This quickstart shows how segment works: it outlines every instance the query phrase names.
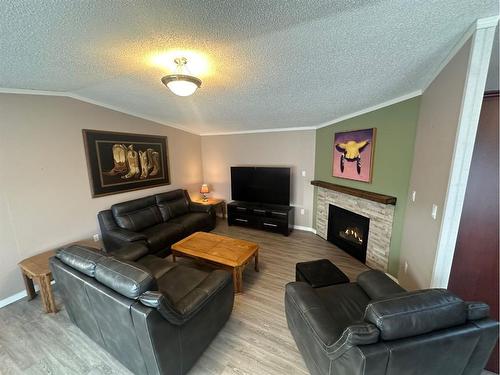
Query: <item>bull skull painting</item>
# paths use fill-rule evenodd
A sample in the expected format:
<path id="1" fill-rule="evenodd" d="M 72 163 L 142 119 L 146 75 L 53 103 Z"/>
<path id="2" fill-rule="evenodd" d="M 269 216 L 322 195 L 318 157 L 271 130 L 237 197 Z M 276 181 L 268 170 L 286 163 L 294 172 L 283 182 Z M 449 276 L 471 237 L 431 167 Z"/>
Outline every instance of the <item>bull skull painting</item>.
<path id="1" fill-rule="evenodd" d="M 333 176 L 367 182 L 371 182 L 371 176 L 373 160 L 373 154 L 375 138 L 375 128 L 351 131 L 336 133 L 334 137 L 334 145 Z"/>
<path id="2" fill-rule="evenodd" d="M 361 174 L 361 153 L 365 147 L 370 143 L 366 140 L 361 142 L 349 141 L 346 143 L 340 143 L 335 145 L 338 151 L 342 153 L 340 161 L 340 166 L 341 172 L 344 172 L 345 166 L 345 162 L 346 160 L 350 162 L 356 162 L 356 167 L 358 175 Z"/>

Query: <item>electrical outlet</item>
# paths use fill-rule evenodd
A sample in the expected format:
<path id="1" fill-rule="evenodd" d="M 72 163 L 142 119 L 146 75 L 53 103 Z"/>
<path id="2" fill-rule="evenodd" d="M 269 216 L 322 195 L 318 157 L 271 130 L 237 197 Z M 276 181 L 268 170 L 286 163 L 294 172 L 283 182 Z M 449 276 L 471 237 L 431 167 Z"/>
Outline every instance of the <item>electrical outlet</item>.
<path id="1" fill-rule="evenodd" d="M 301 173 L 302 177 L 306 177 L 306 171 L 304 170 L 303 169 Z"/>
<path id="2" fill-rule="evenodd" d="M 100 239 L 100 238 L 99 234 L 94 234 L 93 237 L 94 242 L 98 242 Z"/>
<path id="3" fill-rule="evenodd" d="M 408 267 L 408 263 L 409 262 L 405 261 L 404 266 L 404 272 L 407 273 Z"/>
<path id="4" fill-rule="evenodd" d="M 434 205 L 433 203 L 432 208 L 431 216 L 435 221 L 437 217 L 437 214 L 438 206 L 435 204 Z"/>
<path id="5" fill-rule="evenodd" d="M 303 215 L 305 214 L 305 209 L 302 208 L 300 211 L 300 214 Z"/>
<path id="6" fill-rule="evenodd" d="M 416 198 L 416 191 L 412 191 L 411 198 L 412 202 L 415 202 Z"/>

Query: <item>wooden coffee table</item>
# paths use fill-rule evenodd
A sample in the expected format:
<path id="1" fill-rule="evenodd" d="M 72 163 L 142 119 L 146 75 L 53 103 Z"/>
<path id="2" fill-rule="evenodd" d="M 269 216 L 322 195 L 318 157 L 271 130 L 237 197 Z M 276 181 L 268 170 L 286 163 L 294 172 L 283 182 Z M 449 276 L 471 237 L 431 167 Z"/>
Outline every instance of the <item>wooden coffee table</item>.
<path id="1" fill-rule="evenodd" d="M 174 263 L 176 256 L 184 256 L 205 261 L 216 265 L 223 268 L 228 269 L 232 272 L 233 276 L 234 289 L 236 293 L 241 293 L 243 289 L 242 278 L 242 274 L 245 267 L 253 257 L 254 258 L 255 270 L 258 273 L 258 254 L 259 246 L 255 243 L 251 242 L 205 232 L 196 232 L 171 246 Z"/>

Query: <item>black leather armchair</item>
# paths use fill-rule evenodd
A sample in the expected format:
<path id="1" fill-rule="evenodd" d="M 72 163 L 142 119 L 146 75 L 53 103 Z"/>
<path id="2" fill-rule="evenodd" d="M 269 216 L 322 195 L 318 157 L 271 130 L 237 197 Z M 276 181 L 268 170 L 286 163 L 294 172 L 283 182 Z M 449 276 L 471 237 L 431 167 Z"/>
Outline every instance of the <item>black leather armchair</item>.
<path id="1" fill-rule="evenodd" d="M 71 321 L 92 339 L 114 356 L 125 366 L 136 374 L 168 374 L 178 375 L 187 373 L 229 318 L 233 307 L 234 297 L 231 275 L 227 271 L 217 270 L 209 272 L 176 264 L 150 254 L 146 243 L 135 243 L 116 251 L 110 256 L 82 246 L 72 246 L 59 250 L 50 262 L 54 277 Z"/>
<path id="2" fill-rule="evenodd" d="M 216 214 L 211 206 L 192 202 L 187 191 L 179 189 L 168 192 L 116 204 L 109 209 L 98 213 L 98 218 L 105 250 L 111 252 L 129 243 L 141 241 L 145 243 L 149 249 L 150 253 L 163 257 L 170 254 L 170 246 L 181 239 L 197 231 L 210 231 L 215 227 L 216 219 Z"/>
<path id="3" fill-rule="evenodd" d="M 467 303 L 444 289 L 435 289 L 407 292 L 380 271 L 369 271 L 360 275 L 356 283 L 346 283 L 316 289 L 303 282 L 290 283 L 286 286 L 285 308 L 288 325 L 308 368 L 313 375 L 336 374 L 353 375 L 412 374 L 441 375 L 479 375 L 484 367 L 498 337 L 498 322 L 488 319 L 489 307 L 481 302 Z"/>

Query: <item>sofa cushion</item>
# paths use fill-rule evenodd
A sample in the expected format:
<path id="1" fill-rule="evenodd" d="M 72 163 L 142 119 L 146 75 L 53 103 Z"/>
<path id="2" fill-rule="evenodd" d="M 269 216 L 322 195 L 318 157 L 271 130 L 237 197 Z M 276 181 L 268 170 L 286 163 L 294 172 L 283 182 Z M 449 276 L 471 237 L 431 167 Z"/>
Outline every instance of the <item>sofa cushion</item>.
<path id="1" fill-rule="evenodd" d="M 71 267 L 83 273 L 88 276 L 93 277 L 95 276 L 95 271 L 97 263 L 102 257 L 103 259 L 103 254 L 95 249 L 88 247 L 80 245 L 71 245 L 57 251 L 56 256 L 62 262 Z"/>
<path id="2" fill-rule="evenodd" d="M 384 273 L 380 271 L 376 270 L 371 270 L 362 273 L 358 276 L 357 281 L 360 286 L 371 299 L 377 299 L 395 294 L 402 293 L 406 291 Z"/>
<path id="3" fill-rule="evenodd" d="M 146 240 L 152 252 L 157 252 L 166 248 L 168 248 L 174 243 L 182 239 L 185 235 L 185 231 L 183 226 L 169 221 L 169 222 L 157 224 L 157 225 L 144 229 L 141 233 L 146 236 Z"/>
<path id="4" fill-rule="evenodd" d="M 157 280 L 177 266 L 177 263 L 171 262 L 157 256 L 151 255 L 146 255 L 136 262 L 140 264 L 147 268 L 152 274 Z"/>
<path id="5" fill-rule="evenodd" d="M 364 319 L 376 325 L 381 332 L 382 339 L 387 340 L 392 340 L 400 338 L 419 335 L 459 325 L 465 323 L 467 316 L 467 308 L 465 303 L 458 297 L 444 289 L 429 289 L 398 294 L 372 301 L 368 305 L 365 312 Z"/>
<path id="6" fill-rule="evenodd" d="M 211 216 L 205 213 L 193 212 L 175 218 L 170 220 L 169 222 L 178 224 L 182 226 L 187 234 L 206 229 L 211 228 L 212 222 Z"/>
<path id="7" fill-rule="evenodd" d="M 172 269 L 157 280 L 158 288 L 173 304 L 176 304 L 207 277 L 211 273 L 190 267 L 179 265 Z"/>
<path id="8" fill-rule="evenodd" d="M 346 328 L 355 322 L 362 321 L 363 315 L 366 307 L 370 301 L 370 299 L 362 289 L 355 283 L 346 283 L 320 288 L 316 288 L 315 291 L 335 322 L 335 327 L 338 331 L 337 334 L 338 338 Z"/>
<path id="9" fill-rule="evenodd" d="M 118 259 L 111 257 L 104 257 L 97 263 L 95 271 L 95 277 L 98 281 L 122 295 L 129 298 L 136 299 L 143 293 L 149 290 L 156 289 L 156 283 L 153 276 L 146 267 L 137 263 Z"/>
<path id="10" fill-rule="evenodd" d="M 145 228 L 153 226 L 162 222 L 162 216 L 156 204 L 155 196 L 146 197 L 116 204 L 111 207 L 112 212 L 116 222 L 119 227 L 125 229 L 136 232 L 140 231 Z"/>
<path id="11" fill-rule="evenodd" d="M 155 196 L 156 203 L 161 213 L 163 221 L 165 222 L 172 218 L 189 212 L 189 202 L 186 196 L 185 190 L 180 189 L 175 190 L 159 194 Z"/>

